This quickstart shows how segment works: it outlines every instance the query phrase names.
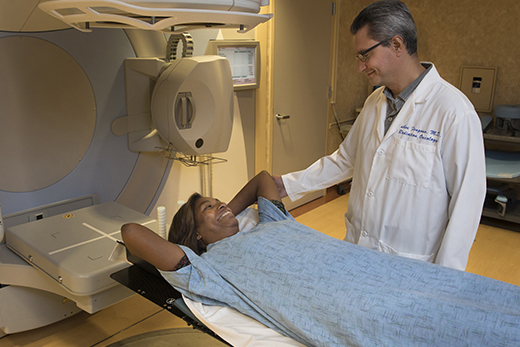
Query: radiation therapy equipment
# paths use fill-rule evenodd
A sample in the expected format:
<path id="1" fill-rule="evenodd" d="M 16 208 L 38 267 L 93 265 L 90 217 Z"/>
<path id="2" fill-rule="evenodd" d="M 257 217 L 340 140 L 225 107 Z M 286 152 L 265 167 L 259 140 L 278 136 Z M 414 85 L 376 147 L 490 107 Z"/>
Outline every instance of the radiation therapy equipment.
<path id="1" fill-rule="evenodd" d="M 128 132 L 129 149 L 138 152 L 164 149 L 170 146 L 186 155 L 193 155 L 227 151 L 231 133 L 233 110 L 232 80 L 229 65 L 226 59 L 217 56 L 185 57 L 170 64 L 158 59 L 128 59 L 125 63 L 127 98 L 127 116 L 114 121 L 112 129 L 118 136 Z M 142 95 L 152 95 L 150 100 Z M 154 85 L 153 91 L 149 88 Z"/>
<path id="2" fill-rule="evenodd" d="M 121 222 L 129 220 L 139 220 L 158 231 L 157 221 L 154 219 L 114 202 L 106 202 L 46 218 L 34 222 L 22 224 L 8 228 L 5 235 L 7 247 L 23 259 L 51 278 L 60 288 L 67 292 L 67 297 L 75 299 L 84 310 L 91 313 L 96 312 L 106 304 L 106 294 L 118 287 L 109 277 L 111 273 L 128 266 L 123 262 L 112 262 L 108 258 L 117 242 L 121 240 L 120 233 Z"/>
<path id="3" fill-rule="evenodd" d="M 155 220 L 145 215 L 161 190 L 169 169 L 168 159 L 157 154 L 158 149 L 168 149 L 189 156 L 226 151 L 229 146 L 234 113 L 237 107 L 233 100 L 233 84 L 229 65 L 226 59 L 218 56 L 190 56 L 186 54 L 180 59 L 169 59 L 162 45 L 164 34 L 184 35 L 184 31 L 200 28 L 235 28 L 244 33 L 273 16 L 269 14 L 258 14 L 260 8 L 269 2 L 264 0 L 231 1 L 225 0 L 190 1 L 36 0 L 30 4 L 8 5 L 13 14 L 2 13 L 0 39 L 4 43 L 18 41 L 25 47 L 35 42 L 49 55 L 51 64 L 41 66 L 51 74 L 61 65 L 54 52 L 59 51 L 75 62 L 86 78 L 72 83 L 91 92 L 93 102 L 86 107 L 92 127 L 85 141 L 85 153 L 75 157 L 70 171 L 41 186 L 30 186 L 33 182 L 28 179 L 25 186 L 16 191 L 1 192 L 7 238 L 0 237 L 0 333 L 13 333 L 43 326 L 72 315 L 82 310 L 93 313 L 128 297 L 132 292 L 109 278 L 110 273 L 128 267 L 128 263 L 115 263 L 106 261 L 119 237 L 120 225 L 137 219 L 154 224 Z M 32 111 L 9 119 L 31 120 L 31 115 L 40 121 L 54 124 L 55 119 Z M 119 111 L 120 99 L 126 99 L 126 114 Z M 124 149 L 119 145 L 125 137 L 116 135 L 129 135 Z M 125 79 L 126 86 L 118 84 L 120 71 Z M 3 87 L 16 80 L 2 78 Z M 121 65 L 116 59 L 125 54 L 126 62 Z M 98 28 L 108 28 L 108 34 L 101 34 Z M 2 59 L 13 50 L 3 49 Z M 24 68 L 19 63 L 13 71 Z M 37 94 L 35 100 L 46 99 Z M 20 55 L 7 55 L 9 59 Z M 10 88 L 17 91 L 25 88 Z"/>
<path id="4" fill-rule="evenodd" d="M 40 0 L 40 9 L 73 27 L 82 31 L 89 31 L 94 27 L 136 28 L 166 32 L 182 32 L 190 29 L 214 27 L 221 28 L 239 28 L 241 32 L 249 31 L 259 24 L 270 19 L 273 15 L 267 14 L 258 14 L 260 7 L 269 4 L 269 0 L 206 0 L 199 1 L 177 0 L 128 0 L 124 1 L 114 0 Z"/>
<path id="5" fill-rule="evenodd" d="M 241 90 L 254 89 L 259 87 L 260 79 L 260 44 L 258 41 L 242 40 L 210 40 L 206 50 L 206 54 L 213 55 L 218 55 L 224 57 L 229 60 L 232 74 L 234 90 Z"/>

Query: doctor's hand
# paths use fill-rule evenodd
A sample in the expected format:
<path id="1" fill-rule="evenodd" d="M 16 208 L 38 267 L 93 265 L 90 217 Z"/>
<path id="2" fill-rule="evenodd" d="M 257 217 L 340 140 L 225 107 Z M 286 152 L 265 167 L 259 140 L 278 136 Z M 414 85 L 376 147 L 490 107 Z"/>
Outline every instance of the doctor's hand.
<path id="1" fill-rule="evenodd" d="M 279 192 L 281 198 L 287 197 L 287 193 L 282 179 L 281 176 L 274 176 L 274 175 L 272 176 L 275 182 Z"/>

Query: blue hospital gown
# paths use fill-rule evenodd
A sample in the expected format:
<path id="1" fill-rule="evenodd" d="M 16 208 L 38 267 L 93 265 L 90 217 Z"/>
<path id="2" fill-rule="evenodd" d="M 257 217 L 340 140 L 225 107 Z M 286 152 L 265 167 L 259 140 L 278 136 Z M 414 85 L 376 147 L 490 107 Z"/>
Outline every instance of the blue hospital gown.
<path id="1" fill-rule="evenodd" d="M 269 327 L 308 346 L 520 346 L 520 287 L 472 274 L 432 264 L 374 251 L 324 235 L 297 222 L 290 216 L 286 216 L 269 201 L 259 197 L 258 204 L 260 223 L 250 231 L 240 233 L 210 245 L 207 252 L 199 256 L 189 249 L 182 246 L 192 264 L 175 272 L 161 272 L 166 280 L 175 288 L 191 299 L 205 304 L 229 306 L 259 321 Z"/>

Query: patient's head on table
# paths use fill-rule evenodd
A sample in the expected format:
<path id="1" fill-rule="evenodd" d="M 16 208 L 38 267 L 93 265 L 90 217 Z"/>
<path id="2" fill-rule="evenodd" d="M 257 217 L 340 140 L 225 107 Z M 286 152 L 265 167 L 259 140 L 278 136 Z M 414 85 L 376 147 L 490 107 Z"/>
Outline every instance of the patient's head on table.
<path id="1" fill-rule="evenodd" d="M 238 222 L 231 210 L 226 204 L 214 198 L 204 197 L 195 192 L 174 216 L 169 232 L 168 240 L 173 243 L 187 246 L 199 255 L 205 252 L 207 245 L 236 234 L 239 231 Z"/>

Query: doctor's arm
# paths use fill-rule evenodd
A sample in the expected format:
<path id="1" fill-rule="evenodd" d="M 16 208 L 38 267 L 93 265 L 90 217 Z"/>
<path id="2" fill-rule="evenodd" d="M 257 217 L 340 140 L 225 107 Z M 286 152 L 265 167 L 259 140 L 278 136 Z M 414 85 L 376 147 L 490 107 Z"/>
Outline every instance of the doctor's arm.
<path id="1" fill-rule="evenodd" d="M 450 199 L 448 210 L 448 223 L 435 263 L 464 271 L 467 265 L 468 257 L 476 235 L 480 220 L 486 192 L 486 174 L 483 138 L 480 122 L 477 115 L 473 114 L 462 118 L 460 122 L 449 130 L 444 139 L 443 160 L 447 187 Z"/>
<path id="2" fill-rule="evenodd" d="M 281 187 L 280 191 L 283 197 L 284 192 L 293 202 L 298 199 L 311 192 L 327 188 L 351 178 L 352 178 L 358 149 L 358 145 L 361 137 L 366 135 L 361 135 L 365 115 L 371 112 L 364 107 L 346 137 L 335 152 L 319 159 L 312 164 L 306 169 L 282 175 L 277 185 Z"/>
<path id="3" fill-rule="evenodd" d="M 164 271 L 172 271 L 174 268 L 185 254 L 183 250 L 179 246 L 164 239 L 148 228 L 142 225 L 134 223 L 129 223 L 122 226 L 121 233 L 123 240 L 130 253 L 148 262 L 157 268 Z"/>
<path id="4" fill-rule="evenodd" d="M 281 176 L 283 187 L 288 197 L 293 201 L 297 200 L 310 192 L 325 189 L 348 179 L 353 176 L 355 158 L 357 147 L 357 135 L 353 133 L 356 129 L 354 125 L 351 131 L 336 151 L 330 155 L 322 157 L 305 169 L 287 174 Z"/>

